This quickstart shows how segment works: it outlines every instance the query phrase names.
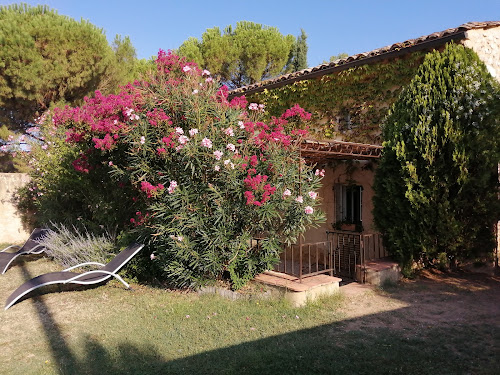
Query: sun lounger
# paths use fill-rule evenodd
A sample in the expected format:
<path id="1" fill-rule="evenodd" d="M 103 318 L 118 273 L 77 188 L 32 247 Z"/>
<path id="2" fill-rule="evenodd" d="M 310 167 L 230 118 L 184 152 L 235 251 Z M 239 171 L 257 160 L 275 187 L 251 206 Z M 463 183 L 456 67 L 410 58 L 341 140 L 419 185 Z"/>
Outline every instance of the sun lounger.
<path id="1" fill-rule="evenodd" d="M 53 284 L 73 284 L 88 285 L 101 283 L 108 280 L 112 277 L 114 277 L 124 284 L 127 289 L 131 287 L 116 273 L 125 265 L 145 246 L 141 244 L 132 244 L 114 257 L 110 262 L 105 265 L 97 262 L 89 262 L 80 264 L 69 268 L 62 271 L 49 273 L 38 276 L 26 282 L 16 289 L 8 298 L 5 305 L 5 311 L 27 294 L 36 289 L 45 286 Z M 99 269 L 82 273 L 68 272 L 73 269 L 89 265 L 96 265 L 101 267 Z"/>
<path id="2" fill-rule="evenodd" d="M 17 257 L 21 255 L 36 254 L 41 254 L 45 250 L 44 247 L 37 242 L 49 231 L 47 229 L 39 228 L 35 228 L 28 239 L 24 245 L 20 246 L 16 245 L 12 245 L 0 251 L 0 270 L 3 275 L 7 270 L 11 264 Z M 8 249 L 19 249 L 14 252 L 7 252 Z"/>

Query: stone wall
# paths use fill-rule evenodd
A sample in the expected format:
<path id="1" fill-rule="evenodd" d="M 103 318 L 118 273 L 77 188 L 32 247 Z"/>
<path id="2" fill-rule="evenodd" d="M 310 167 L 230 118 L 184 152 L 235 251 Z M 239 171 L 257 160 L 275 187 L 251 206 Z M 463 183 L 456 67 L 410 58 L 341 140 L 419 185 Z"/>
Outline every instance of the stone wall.
<path id="1" fill-rule="evenodd" d="M 466 38 L 463 42 L 464 46 L 468 47 L 475 51 L 487 67 L 491 75 L 499 81 L 500 81 L 500 27 L 494 27 L 496 28 L 467 30 Z"/>
<path id="2" fill-rule="evenodd" d="M 29 236 L 29 228 L 24 228 L 20 216 L 13 203 L 14 195 L 17 189 L 25 185 L 29 182 L 29 177 L 27 174 L 15 173 L 0 173 L 0 243 L 6 243 L 10 244 L 24 242 Z"/>

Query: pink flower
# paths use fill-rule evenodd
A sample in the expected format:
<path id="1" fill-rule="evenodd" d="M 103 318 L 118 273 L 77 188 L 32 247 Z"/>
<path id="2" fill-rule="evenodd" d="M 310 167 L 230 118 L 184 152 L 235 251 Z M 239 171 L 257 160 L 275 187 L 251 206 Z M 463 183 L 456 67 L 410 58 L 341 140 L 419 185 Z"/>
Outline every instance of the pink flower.
<path id="1" fill-rule="evenodd" d="M 286 189 L 283 193 L 283 198 L 285 198 L 291 196 L 291 191 L 288 189 Z"/>
<path id="2" fill-rule="evenodd" d="M 224 133 L 229 136 L 234 136 L 234 132 L 232 128 L 230 127 L 226 129 L 225 128 Z"/>
<path id="3" fill-rule="evenodd" d="M 216 159 L 217 160 L 221 160 L 222 156 L 223 156 L 223 152 L 219 150 L 215 150 L 217 151 L 213 151 L 215 152 L 213 153 Z"/>
<path id="4" fill-rule="evenodd" d="M 206 75 L 209 76 L 211 75 L 210 71 L 209 71 L 205 69 L 204 71 L 203 69 L 202 76 Z"/>
<path id="5" fill-rule="evenodd" d="M 309 191 L 311 192 L 308 192 L 309 197 L 314 200 L 317 198 L 317 192 Z"/>
<path id="6" fill-rule="evenodd" d="M 186 65 L 187 66 L 184 66 L 182 70 L 186 73 L 190 71 L 192 69 L 190 67 Z"/>
<path id="7" fill-rule="evenodd" d="M 212 141 L 209 139 L 205 137 L 201 142 L 201 145 L 208 148 L 212 148 Z"/>
<path id="8" fill-rule="evenodd" d="M 183 135 L 181 135 L 178 140 L 180 141 L 178 142 L 182 145 L 186 144 L 189 140 L 189 138 L 187 136 Z"/>
<path id="9" fill-rule="evenodd" d="M 192 94 L 197 94 L 199 92 L 196 88 L 195 90 L 193 90 Z"/>
<path id="10" fill-rule="evenodd" d="M 180 127 L 176 127 L 175 130 L 176 133 L 180 135 L 183 134 L 184 134 L 184 132 L 182 128 Z"/>
<path id="11" fill-rule="evenodd" d="M 152 260 L 154 260 L 156 257 L 154 253 L 151 253 L 150 258 Z"/>
<path id="12" fill-rule="evenodd" d="M 231 151 L 234 152 L 235 152 L 236 148 L 235 149 L 235 145 L 230 143 L 231 144 L 227 144 L 226 148 Z"/>
<path id="13" fill-rule="evenodd" d="M 245 129 L 245 125 L 244 125 L 243 121 L 238 121 L 238 126 L 239 124 L 240 129 Z"/>
<path id="14" fill-rule="evenodd" d="M 215 171 L 220 171 L 220 166 L 218 165 L 217 164 L 214 168 Z"/>
<path id="15" fill-rule="evenodd" d="M 140 141 L 141 144 L 144 144 L 145 142 L 145 137 L 143 136 L 141 136 Z"/>
<path id="16" fill-rule="evenodd" d="M 176 181 L 174 180 L 173 179 L 170 183 L 168 190 L 169 194 L 173 194 L 177 186 L 178 186 Z"/>
<path id="17" fill-rule="evenodd" d="M 47 150 L 48 146 L 45 144 L 40 147 L 44 150 Z"/>
<path id="18" fill-rule="evenodd" d="M 250 109 L 248 110 L 258 110 L 259 108 L 257 103 L 250 103 L 248 108 Z"/>
<path id="19" fill-rule="evenodd" d="M 114 165 L 112 161 L 109 161 L 108 164 L 109 166 L 113 166 Z"/>
<path id="20" fill-rule="evenodd" d="M 189 134 L 192 138 L 193 137 L 197 134 L 198 134 L 198 129 L 194 128 L 189 130 Z"/>
<path id="21" fill-rule="evenodd" d="M 305 213 L 307 214 L 311 214 L 315 211 L 314 210 L 311 206 L 306 206 L 304 210 Z"/>
<path id="22" fill-rule="evenodd" d="M 212 77 L 208 77 L 204 80 L 208 83 L 209 83 L 213 81 L 213 78 Z"/>
<path id="23" fill-rule="evenodd" d="M 263 104 L 259 104 L 258 106 L 261 111 L 263 111 L 265 107 L 265 105 Z"/>
<path id="24" fill-rule="evenodd" d="M 315 174 L 317 176 L 324 177 L 325 175 L 325 171 L 324 169 L 318 170 L 320 169 L 316 169 Z"/>
<path id="25" fill-rule="evenodd" d="M 294 200 L 299 203 L 303 203 L 303 197 L 301 196 L 299 196 Z"/>

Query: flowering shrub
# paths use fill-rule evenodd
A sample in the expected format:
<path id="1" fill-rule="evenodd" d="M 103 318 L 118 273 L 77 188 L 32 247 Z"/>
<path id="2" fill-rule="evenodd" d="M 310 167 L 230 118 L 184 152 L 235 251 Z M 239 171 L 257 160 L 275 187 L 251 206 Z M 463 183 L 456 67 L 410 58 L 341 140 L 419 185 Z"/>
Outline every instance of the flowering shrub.
<path id="1" fill-rule="evenodd" d="M 72 145 L 74 158 L 66 167 L 82 181 L 102 181 L 98 186 L 120 192 L 109 200 L 109 206 L 127 217 L 113 215 L 116 227 L 135 231 L 141 240 L 149 244 L 151 251 L 146 257 L 150 269 L 157 268 L 168 282 L 181 287 L 198 285 L 207 280 L 228 275 L 236 289 L 257 273 L 270 268 L 278 261 L 283 242 L 294 242 L 305 229 L 322 219 L 316 192 L 322 178 L 300 159 L 298 145 L 307 132 L 302 124 L 311 116 L 297 106 L 267 124 L 260 121 L 265 109 L 240 97 L 228 102 L 226 86 L 219 88 L 208 72 L 171 53 L 160 51 L 156 60 L 157 70 L 148 80 L 127 85 L 118 95 L 103 96 L 97 91 L 94 98 L 86 98 L 82 107 L 55 109 L 52 122 L 59 131 L 65 130 L 65 142 Z M 256 247 L 252 238 L 263 238 Z M 292 121 L 296 130 L 286 131 Z"/>

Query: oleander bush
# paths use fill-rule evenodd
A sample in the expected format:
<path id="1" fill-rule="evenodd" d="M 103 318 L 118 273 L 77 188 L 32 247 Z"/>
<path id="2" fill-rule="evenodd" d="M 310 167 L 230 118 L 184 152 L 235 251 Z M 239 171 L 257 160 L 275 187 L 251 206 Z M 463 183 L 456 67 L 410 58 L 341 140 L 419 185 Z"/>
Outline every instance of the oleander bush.
<path id="1" fill-rule="evenodd" d="M 323 215 L 318 209 L 317 193 L 322 173 L 305 164 L 300 157 L 299 144 L 307 134 L 307 125 L 310 115 L 297 106 L 292 107 L 281 116 L 266 123 L 261 122 L 266 109 L 241 97 L 228 101 L 228 89 L 214 81 L 209 72 L 171 53 L 160 52 L 156 60 L 157 70 L 146 80 L 127 85 L 119 94 L 104 96 L 97 92 L 93 98 L 87 98 L 81 107 L 56 109 L 42 128 L 46 138 L 46 144 L 34 146 L 31 163 L 33 182 L 26 192 L 31 194 L 30 201 L 38 210 L 42 221 L 60 221 L 58 217 L 71 224 L 91 227 L 95 230 L 145 242 L 151 251 L 144 253 L 137 270 L 144 276 L 153 275 L 179 287 L 190 287 L 228 275 L 234 288 L 239 288 L 257 273 L 270 268 L 278 261 L 283 243 L 294 242 L 306 228 L 322 220 Z"/>

